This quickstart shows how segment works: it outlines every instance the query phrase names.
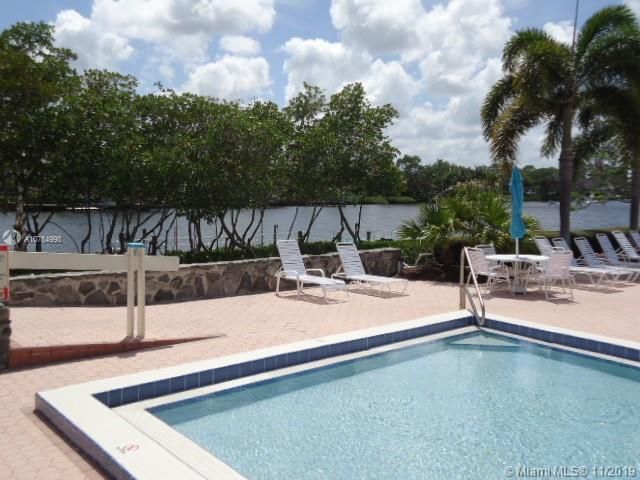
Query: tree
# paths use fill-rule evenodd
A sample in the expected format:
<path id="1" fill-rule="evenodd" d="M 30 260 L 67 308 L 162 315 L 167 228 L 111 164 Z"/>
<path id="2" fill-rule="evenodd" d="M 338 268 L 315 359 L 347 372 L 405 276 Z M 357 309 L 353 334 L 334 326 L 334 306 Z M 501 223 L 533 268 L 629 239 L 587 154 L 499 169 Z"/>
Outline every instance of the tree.
<path id="1" fill-rule="evenodd" d="M 523 134 L 540 123 L 545 123 L 545 139 L 540 154 L 550 158 L 559 148 L 560 220 L 561 235 L 569 242 L 571 199 L 574 157 L 572 131 L 574 127 L 576 113 L 586 99 L 596 94 L 593 85 L 602 69 L 626 61 L 619 54 L 633 49 L 633 42 L 628 33 L 634 28 L 636 20 L 632 12 L 626 6 L 610 6 L 598 11 L 585 22 L 573 47 L 558 41 L 540 29 L 527 29 L 517 32 L 505 46 L 502 56 L 504 75 L 492 88 L 485 99 L 481 113 L 485 137 L 489 142 L 493 160 L 507 169 L 516 161 L 519 140 Z"/>
<path id="2" fill-rule="evenodd" d="M 69 193 L 68 201 L 74 206 L 81 206 L 85 208 L 87 224 L 87 232 L 80 244 L 80 251 L 85 253 L 94 228 L 91 208 L 113 200 L 116 206 L 105 234 L 109 237 L 104 250 L 110 250 L 110 241 L 119 218 L 117 207 L 125 203 L 137 203 L 133 199 L 126 202 L 122 200 L 141 190 L 143 185 L 134 186 L 130 183 L 132 164 L 128 166 L 129 160 L 138 160 L 137 155 L 132 155 L 132 149 L 140 143 L 136 134 L 138 123 L 133 109 L 137 82 L 134 77 L 107 71 L 88 70 L 79 79 L 79 89 L 66 95 L 60 105 L 57 128 L 62 141 L 56 154 L 60 183 L 59 188 L 63 188 L 64 179 L 73 179 L 73 188 L 66 189 Z M 146 193 L 142 198 L 148 198 Z"/>
<path id="3" fill-rule="evenodd" d="M 41 206 L 46 203 L 64 203 L 64 194 L 70 186 L 61 190 L 59 185 L 54 188 L 50 185 L 52 177 L 60 169 L 55 163 L 55 153 L 62 139 L 56 128 L 61 103 L 64 97 L 77 87 L 77 78 L 69 63 L 77 57 L 70 50 L 54 46 L 53 26 L 42 23 L 18 23 L 0 33 L 0 167 L 5 177 L 5 206 L 15 206 L 16 213 L 15 228 L 23 237 L 27 234 L 38 235 L 50 220 L 53 212 L 49 213 L 41 223 L 38 219 Z M 27 245 L 20 241 L 16 248 L 25 249 Z"/>
<path id="4" fill-rule="evenodd" d="M 521 169 L 525 191 L 525 199 L 532 201 L 557 201 L 559 198 L 558 169 L 553 167 L 542 168 L 538 168 L 528 165 Z"/>
<path id="5" fill-rule="evenodd" d="M 227 182 L 226 195 L 222 203 L 226 208 L 217 215 L 225 234 L 231 241 L 231 245 L 253 252 L 251 244 L 263 222 L 265 209 L 281 195 L 282 186 L 284 150 L 286 142 L 290 135 L 291 125 L 285 116 L 273 102 L 258 101 L 238 110 L 239 115 L 232 126 L 237 136 L 229 155 L 224 157 L 222 167 Z M 237 228 L 239 215 L 242 209 L 250 209 L 251 215 L 249 223 L 239 232 Z M 229 131 L 225 129 L 218 133 L 226 136 Z M 225 218 L 228 212 L 230 222 Z"/>
<path id="6" fill-rule="evenodd" d="M 444 194 L 461 182 L 472 180 L 479 180 L 497 184 L 498 178 L 495 167 L 489 166 L 483 166 L 469 167 L 453 164 L 442 159 L 437 159 L 433 164 L 422 165 L 420 157 L 405 155 L 397 161 L 397 166 L 403 173 L 408 195 L 419 201 L 429 202 Z"/>
<path id="7" fill-rule="evenodd" d="M 321 127 L 321 121 L 326 108 L 326 98 L 323 92 L 319 87 L 310 85 L 305 82 L 302 91 L 292 98 L 283 110 L 292 126 L 292 130 L 286 151 L 286 164 L 284 181 L 286 188 L 283 195 L 287 200 L 296 204 L 294 216 L 288 230 L 287 238 L 290 238 L 299 212 L 299 205 L 312 205 L 312 211 L 306 228 L 302 235 L 303 241 L 308 241 L 313 226 L 323 208 L 322 202 L 328 198 L 327 183 L 322 181 L 327 163 L 325 140 Z"/>
<path id="8" fill-rule="evenodd" d="M 388 193 L 398 191 L 401 185 L 401 177 L 392 172 L 397 168 L 394 161 L 398 152 L 386 134 L 386 130 L 399 113 L 389 104 L 374 108 L 367 99 L 362 84 L 356 83 L 345 86 L 342 90 L 331 97 L 319 127 L 325 142 L 323 150 L 326 160 L 325 180 L 330 201 L 337 205 L 341 221 L 341 227 L 347 231 L 356 244 L 360 241 L 359 229 L 360 221 L 352 227 L 345 214 L 344 208 L 347 204 L 360 205 L 359 218 L 361 218 L 362 206 L 365 197 L 373 192 L 374 185 L 379 192 L 383 190 Z"/>
<path id="9" fill-rule="evenodd" d="M 605 156 L 613 151 L 617 152 L 618 156 L 631 172 L 630 194 L 631 198 L 629 228 L 637 231 L 640 211 L 640 138 L 638 134 L 640 130 L 640 30 L 637 23 L 624 29 L 624 43 L 618 43 L 616 55 L 609 63 L 609 68 L 600 70 L 593 84 L 593 89 L 582 106 L 579 117 L 580 123 L 584 133 L 581 137 L 580 152 L 582 162 Z"/>

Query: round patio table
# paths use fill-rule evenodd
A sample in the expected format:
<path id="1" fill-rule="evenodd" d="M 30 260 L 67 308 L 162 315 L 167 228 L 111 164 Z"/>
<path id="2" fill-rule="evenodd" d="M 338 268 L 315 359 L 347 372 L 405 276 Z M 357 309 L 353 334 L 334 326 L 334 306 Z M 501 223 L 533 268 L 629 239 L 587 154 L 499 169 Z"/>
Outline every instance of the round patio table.
<path id="1" fill-rule="evenodd" d="M 513 272 L 512 293 L 519 293 L 526 294 L 526 275 L 521 275 L 527 272 L 527 267 L 540 264 L 548 261 L 549 257 L 541 255 L 519 254 L 520 255 L 510 254 L 496 254 L 494 255 L 487 255 L 486 260 L 504 263 L 511 263 L 513 266 Z"/>

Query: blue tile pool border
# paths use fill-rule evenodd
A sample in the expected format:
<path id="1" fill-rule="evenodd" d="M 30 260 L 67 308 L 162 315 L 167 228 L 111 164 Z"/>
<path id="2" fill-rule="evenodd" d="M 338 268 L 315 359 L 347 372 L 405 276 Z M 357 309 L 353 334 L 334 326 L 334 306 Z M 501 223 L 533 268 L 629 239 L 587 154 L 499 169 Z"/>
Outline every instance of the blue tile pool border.
<path id="1" fill-rule="evenodd" d="M 94 394 L 94 398 L 111 408 L 197 388 L 204 387 L 249 376 L 337 356 L 364 351 L 374 348 L 470 326 L 478 326 L 474 316 L 467 316 L 432 324 L 325 345 L 228 365 L 137 385 L 105 391 Z M 625 346 L 575 335 L 557 332 L 506 321 L 487 318 L 482 327 L 523 337 L 632 361 L 640 361 L 640 349 Z"/>
<path id="2" fill-rule="evenodd" d="M 240 378 L 347 354 L 356 353 L 383 346 L 475 325 L 475 319 L 471 315 L 407 329 L 319 346 L 223 366 L 151 382 L 114 389 L 93 394 L 94 398 L 111 408 L 150 399 L 233 380 Z"/>
<path id="3" fill-rule="evenodd" d="M 577 349 L 593 353 L 600 354 L 636 362 L 640 361 L 640 349 L 617 344 L 610 342 L 581 336 L 568 333 L 557 332 L 552 329 L 548 330 L 506 321 L 487 318 L 482 327 L 527 338 Z"/>
<path id="4" fill-rule="evenodd" d="M 410 340 L 437 338 L 436 334 L 452 335 L 479 326 L 469 312 L 461 311 L 331 336 L 318 339 L 307 340 L 294 344 L 267 348 L 263 351 L 248 352 L 181 365 L 109 379 L 103 379 L 36 393 L 36 408 L 73 444 L 95 461 L 113 477 L 118 479 L 141 478 L 158 478 L 158 472 L 164 472 L 167 468 L 181 472 L 180 478 L 193 480 L 202 478 L 190 466 L 169 455 L 162 446 L 129 423 L 111 408 L 238 379 L 287 367 L 298 366 L 316 361 L 369 350 Z M 516 319 L 493 315 L 479 328 L 544 343 L 551 346 L 575 348 L 578 353 L 601 355 L 604 360 L 640 362 L 640 344 L 554 327 L 530 323 Z M 129 451 L 145 452 L 140 458 Z M 218 470 L 219 464 L 207 466 Z M 220 478 L 225 478 L 223 473 L 216 471 Z"/>

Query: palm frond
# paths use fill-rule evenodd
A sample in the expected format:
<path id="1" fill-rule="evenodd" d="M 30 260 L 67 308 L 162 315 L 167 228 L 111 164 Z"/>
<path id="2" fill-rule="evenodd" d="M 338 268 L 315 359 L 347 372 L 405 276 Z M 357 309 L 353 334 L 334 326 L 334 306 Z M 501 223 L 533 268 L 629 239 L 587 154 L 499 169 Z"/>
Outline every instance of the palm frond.
<path id="1" fill-rule="evenodd" d="M 539 42 L 531 46 L 526 53 L 526 60 L 518 70 L 516 86 L 521 91 L 526 92 L 530 98 L 548 97 L 566 90 L 567 81 L 571 76 L 571 71 L 573 64 L 571 51 L 567 45 L 554 41 Z"/>
<path id="2" fill-rule="evenodd" d="M 541 148 L 541 156 L 548 158 L 553 156 L 557 151 L 561 143 L 563 132 L 562 109 L 558 109 L 558 110 L 547 123 L 545 130 L 545 139 Z"/>
<path id="3" fill-rule="evenodd" d="M 513 87 L 513 76 L 508 74 L 496 82 L 484 100 L 481 111 L 481 115 L 483 127 L 483 132 L 485 139 L 489 140 L 492 127 L 502 111 L 514 97 L 516 92 Z"/>
<path id="4" fill-rule="evenodd" d="M 515 162 L 518 148 L 518 143 L 522 135 L 540 121 L 542 115 L 540 111 L 531 110 L 520 97 L 510 104 L 508 108 L 503 111 L 495 122 L 490 132 L 490 149 L 492 157 L 495 163 L 503 167 L 510 166 Z"/>
<path id="5" fill-rule="evenodd" d="M 587 82 L 598 84 L 614 82 L 627 78 L 640 78 L 640 29 L 636 26 L 633 27 L 625 27 L 593 40 L 585 53 L 579 58 L 580 64 L 578 79 L 580 83 Z"/>
<path id="6" fill-rule="evenodd" d="M 527 28 L 519 31 L 508 41 L 503 50 L 502 61 L 504 70 L 508 72 L 514 72 L 520 62 L 532 45 L 541 42 L 556 42 L 553 38 L 541 29 L 533 28 Z"/>
<path id="7" fill-rule="evenodd" d="M 607 35 L 620 28 L 636 28 L 636 18 L 632 11 L 626 6 L 620 5 L 605 7 L 595 13 L 585 22 L 577 39 L 576 46 L 576 54 L 578 59 L 582 58 L 595 40 Z"/>

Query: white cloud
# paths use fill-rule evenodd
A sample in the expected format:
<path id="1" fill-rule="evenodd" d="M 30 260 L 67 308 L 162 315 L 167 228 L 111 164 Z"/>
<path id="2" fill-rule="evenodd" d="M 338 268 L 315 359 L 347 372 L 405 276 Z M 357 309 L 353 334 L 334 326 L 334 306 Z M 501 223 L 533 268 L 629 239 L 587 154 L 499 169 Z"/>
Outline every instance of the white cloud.
<path id="1" fill-rule="evenodd" d="M 203 34 L 207 36 L 214 34 L 237 34 L 254 30 L 265 31 L 270 29 L 275 18 L 274 0 L 125 0 L 95 0 L 92 11 L 92 17 L 99 21 L 111 30 L 130 37 L 150 41 L 171 41 L 177 37 L 186 37 Z"/>
<path id="2" fill-rule="evenodd" d="M 438 157 L 469 165 L 487 163 L 489 159 L 488 147 L 482 136 L 480 110 L 484 98 L 492 85 L 501 75 L 500 52 L 512 33 L 512 19 L 506 16 L 500 0 L 454 0 L 438 3 L 428 9 L 421 0 L 332 0 L 331 15 L 333 25 L 340 31 L 340 42 L 294 38 L 283 46 L 287 57 L 284 68 L 288 76 L 286 97 L 290 98 L 301 86 L 303 80 L 322 87 L 332 94 L 347 82 L 362 81 L 372 102 L 379 103 L 390 102 L 399 107 L 401 115 L 388 132 L 403 153 L 420 155 L 424 161 L 433 161 Z M 528 149 L 522 156 L 530 157 Z"/>
<path id="3" fill-rule="evenodd" d="M 385 62 L 380 59 L 374 60 L 370 53 L 350 48 L 341 43 L 333 43 L 322 39 L 304 40 L 294 37 L 285 44 L 284 49 L 288 56 L 284 65 L 285 72 L 289 75 L 285 98 L 290 99 L 301 89 L 304 82 L 319 86 L 330 94 L 334 93 L 348 83 L 362 82 L 371 101 L 376 104 L 391 103 L 401 110 L 407 108 L 419 89 L 419 84 L 404 68 L 400 62 L 396 61 Z"/>
<path id="4" fill-rule="evenodd" d="M 87 68 L 96 68 L 105 69 L 114 68 L 118 62 L 128 59 L 134 53 L 134 49 L 129 43 L 127 39 L 119 35 L 101 30 L 91 20 L 84 17 L 74 10 L 63 10 L 57 14 L 55 22 L 56 44 L 69 48 L 78 54 L 76 65 L 81 71 Z"/>
<path id="5" fill-rule="evenodd" d="M 402 54 L 405 61 L 418 61 L 427 89 L 433 94 L 447 95 L 464 93 L 468 88 L 468 83 L 482 68 L 487 59 L 498 55 L 511 34 L 511 20 L 505 16 L 499 0 L 452 0 L 445 6 L 438 4 L 415 22 L 419 42 Z"/>
<path id="6" fill-rule="evenodd" d="M 399 62 L 395 61 L 386 63 L 378 58 L 371 66 L 364 77 L 361 80 L 371 101 L 375 104 L 379 105 L 389 103 L 400 109 L 401 112 L 408 108 L 414 98 L 420 90 L 420 83 L 410 75 Z"/>
<path id="7" fill-rule="evenodd" d="M 490 87 L 501 74 L 501 64 L 497 58 L 488 60 L 485 66 L 469 80 L 469 90 L 463 94 L 450 96 L 443 106 L 428 102 L 413 108 L 405 115 L 401 116 L 390 130 L 390 134 L 403 153 L 420 155 L 428 163 L 440 158 L 466 165 L 486 164 L 489 158 L 488 146 L 482 136 L 480 117 L 480 109 L 484 96 Z"/>
<path id="8" fill-rule="evenodd" d="M 372 54 L 397 54 L 404 64 L 418 63 L 423 81 L 430 95 L 454 95 L 464 93 L 468 88 L 468 83 L 483 67 L 487 59 L 497 55 L 511 34 L 512 20 L 505 15 L 500 0 L 450 0 L 447 4 L 439 3 L 427 10 L 420 0 L 399 0 L 392 2 L 385 0 L 332 0 L 331 13 L 333 24 L 341 33 L 342 43 L 347 47 L 359 51 L 364 50 Z"/>
<path id="9" fill-rule="evenodd" d="M 79 65 L 83 66 L 115 68 L 119 62 L 130 58 L 133 52 L 130 41 L 136 41 L 142 52 L 150 52 L 144 59 L 143 77 L 172 78 L 177 67 L 186 71 L 209 62 L 209 47 L 215 37 L 241 35 L 253 31 L 264 32 L 271 28 L 275 19 L 274 0 L 94 0 L 89 18 L 73 10 L 61 11 L 56 21 L 57 40 L 60 44 L 74 49 L 79 55 Z M 256 44 L 245 40 L 243 46 L 239 46 L 237 39 L 228 41 L 230 51 L 247 55 L 257 55 Z"/>
<path id="10" fill-rule="evenodd" d="M 268 62 L 262 57 L 249 58 L 227 55 L 219 60 L 195 67 L 189 74 L 188 80 L 181 90 L 213 97 L 228 99 L 245 99 L 249 96 L 257 96 L 266 91 L 271 85 Z"/>
<path id="11" fill-rule="evenodd" d="M 372 58 L 368 53 L 355 51 L 348 48 L 340 43 L 334 43 L 321 39 L 313 39 L 305 40 L 298 38 L 292 38 L 285 43 L 284 50 L 288 56 L 284 64 L 284 69 L 288 76 L 288 83 L 286 89 L 286 98 L 290 100 L 300 89 L 304 81 L 321 87 L 331 93 L 336 91 L 346 84 L 359 79 L 362 75 L 371 66 Z"/>
<path id="12" fill-rule="evenodd" d="M 571 44 L 573 39 L 573 21 L 561 21 L 556 23 L 552 22 L 548 22 L 543 25 L 543 30 L 557 41 L 567 44 Z"/>
<path id="13" fill-rule="evenodd" d="M 239 55 L 256 56 L 260 51 L 260 44 L 254 39 L 249 37 L 238 35 L 225 35 L 220 40 L 220 47 L 225 51 L 234 54 Z"/>
<path id="14" fill-rule="evenodd" d="M 640 0 L 625 0 L 625 4 L 630 7 L 635 14 L 639 17 L 640 17 Z"/>
<path id="15" fill-rule="evenodd" d="M 344 43 L 356 45 L 366 48 L 373 53 L 395 52 L 406 48 L 416 41 L 416 32 L 412 28 L 413 23 L 425 13 L 420 0 L 396 0 L 392 2 L 387 0 L 332 0 L 330 12 L 334 27 L 342 32 Z"/>

